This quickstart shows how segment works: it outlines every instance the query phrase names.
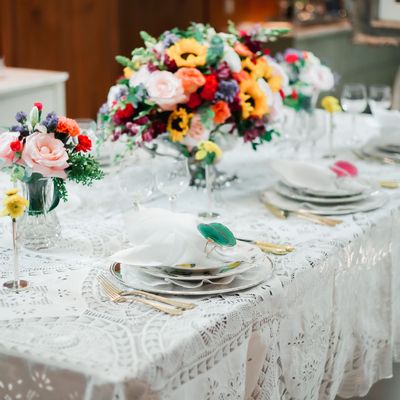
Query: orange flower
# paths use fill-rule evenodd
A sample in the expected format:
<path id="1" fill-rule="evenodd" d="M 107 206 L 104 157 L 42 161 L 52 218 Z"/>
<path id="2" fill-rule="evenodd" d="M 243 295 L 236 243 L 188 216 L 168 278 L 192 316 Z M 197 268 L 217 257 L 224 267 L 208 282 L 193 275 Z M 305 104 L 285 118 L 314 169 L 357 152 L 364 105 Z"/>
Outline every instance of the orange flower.
<path id="1" fill-rule="evenodd" d="M 196 91 L 197 89 L 205 84 L 206 80 L 202 73 L 196 68 L 190 67 L 181 67 L 175 74 L 182 82 L 185 94 L 190 94 Z"/>
<path id="2" fill-rule="evenodd" d="M 234 46 L 234 49 L 240 56 L 245 57 L 252 57 L 253 55 L 253 54 L 249 48 L 245 45 L 239 42 L 236 42 Z"/>
<path id="3" fill-rule="evenodd" d="M 77 122 L 74 120 L 63 116 L 58 118 L 58 121 L 56 131 L 68 134 L 73 137 L 78 136 L 80 133 L 80 129 Z"/>
<path id="4" fill-rule="evenodd" d="M 235 80 L 239 82 L 250 79 L 250 75 L 247 71 L 241 70 L 240 72 L 232 74 Z"/>
<path id="5" fill-rule="evenodd" d="M 214 113 L 214 122 L 218 124 L 222 124 L 223 123 L 231 116 L 231 112 L 228 105 L 225 101 L 218 101 L 211 107 Z"/>

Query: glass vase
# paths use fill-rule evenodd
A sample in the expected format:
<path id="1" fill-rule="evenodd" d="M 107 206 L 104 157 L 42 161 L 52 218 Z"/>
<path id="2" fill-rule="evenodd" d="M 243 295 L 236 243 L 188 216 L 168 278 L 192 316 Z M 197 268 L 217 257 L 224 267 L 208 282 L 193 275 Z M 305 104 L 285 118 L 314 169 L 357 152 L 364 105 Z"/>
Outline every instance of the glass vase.
<path id="1" fill-rule="evenodd" d="M 205 168 L 206 187 L 207 195 L 207 211 L 199 213 L 199 216 L 203 218 L 216 218 L 220 215 L 214 211 L 214 205 L 215 201 L 214 197 L 215 181 L 216 174 L 215 169 L 212 165 L 206 165 Z"/>
<path id="2" fill-rule="evenodd" d="M 58 242 L 61 235 L 61 227 L 55 209 L 58 204 L 59 200 L 52 178 L 41 178 L 28 182 L 22 184 L 23 195 L 30 202 L 24 215 L 19 222 L 20 239 L 23 246 L 28 249 L 35 250 L 47 249 L 53 246 Z"/>

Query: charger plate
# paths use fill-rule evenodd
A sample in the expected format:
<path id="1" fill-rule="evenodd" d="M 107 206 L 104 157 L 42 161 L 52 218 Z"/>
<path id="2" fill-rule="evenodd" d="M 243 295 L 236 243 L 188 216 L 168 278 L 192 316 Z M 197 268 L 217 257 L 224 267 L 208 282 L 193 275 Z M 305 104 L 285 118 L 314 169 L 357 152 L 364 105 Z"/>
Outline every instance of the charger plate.
<path id="1" fill-rule="evenodd" d="M 270 262 L 258 264 L 251 269 L 236 276 L 232 282 L 226 285 L 221 285 L 205 284 L 198 288 L 187 288 L 179 287 L 171 283 L 163 281 L 162 279 L 144 274 L 131 266 L 125 266 L 118 263 L 113 263 L 110 268 L 111 275 L 126 287 L 145 291 L 158 294 L 186 296 L 202 296 L 236 292 L 248 289 L 260 284 L 269 279 L 272 275 L 272 262 Z"/>

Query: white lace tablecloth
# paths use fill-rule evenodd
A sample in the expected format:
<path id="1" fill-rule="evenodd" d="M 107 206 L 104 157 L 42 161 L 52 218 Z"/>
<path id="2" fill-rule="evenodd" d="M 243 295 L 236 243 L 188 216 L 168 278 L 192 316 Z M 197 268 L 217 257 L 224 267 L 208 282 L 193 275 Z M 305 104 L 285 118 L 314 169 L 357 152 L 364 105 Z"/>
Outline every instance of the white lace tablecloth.
<path id="1" fill-rule="evenodd" d="M 334 399 L 336 394 L 346 397 L 365 394 L 376 380 L 392 376 L 392 360 L 400 360 L 400 190 L 388 191 L 391 199 L 383 209 L 343 217 L 344 223 L 334 228 L 321 226 L 292 217 L 286 220 L 279 220 L 270 215 L 257 199 L 259 191 L 268 186 L 274 179 L 266 163 L 269 158 L 292 154 L 283 141 L 273 146 L 264 146 L 255 153 L 241 146 L 226 156 L 224 169 L 240 176 L 241 182 L 219 194 L 219 205 L 223 222 L 229 225 L 238 236 L 292 244 L 298 250 L 283 257 L 274 256 L 274 278 L 246 292 L 197 299 L 198 307 L 179 317 L 169 317 L 140 304 L 114 304 L 106 298 L 97 284 L 96 275 L 107 272 L 110 264 L 106 257 L 124 244 L 123 215 L 128 206 L 112 176 L 90 189 L 70 186 L 70 203 L 60 206 L 58 212 L 63 228 L 62 238 L 56 248 L 38 253 L 24 250 L 21 255 L 22 275 L 31 282 L 31 290 L 16 295 L 0 288 L 0 398 L 5 400 L 24 399 L 161 399 L 165 400 L 300 399 Z M 4 218 L 0 223 L 0 283 L 11 276 L 10 228 Z M 383 179 L 400 178 L 400 167 L 366 163 L 357 161 L 361 174 Z M 178 200 L 178 208 L 195 212 L 205 207 L 205 194 L 191 189 Z M 163 198 L 148 205 L 167 205 Z M 0 182 L 1 190 L 5 185 L 4 175 Z M 366 120 L 366 129 L 373 133 Z M 349 154 L 341 158 L 353 159 Z"/>

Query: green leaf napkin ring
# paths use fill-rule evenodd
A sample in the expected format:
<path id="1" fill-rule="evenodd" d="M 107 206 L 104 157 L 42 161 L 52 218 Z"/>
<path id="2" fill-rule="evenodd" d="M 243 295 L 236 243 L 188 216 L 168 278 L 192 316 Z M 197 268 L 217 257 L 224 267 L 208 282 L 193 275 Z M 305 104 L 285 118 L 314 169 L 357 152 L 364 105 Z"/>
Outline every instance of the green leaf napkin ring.
<path id="1" fill-rule="evenodd" d="M 231 231 L 224 225 L 220 223 L 214 223 L 206 224 L 200 223 L 197 227 L 202 236 L 207 240 L 204 250 L 207 256 L 207 257 L 218 247 L 232 247 L 236 245 L 236 239 Z M 211 243 L 213 245 L 211 249 L 210 248 Z"/>

